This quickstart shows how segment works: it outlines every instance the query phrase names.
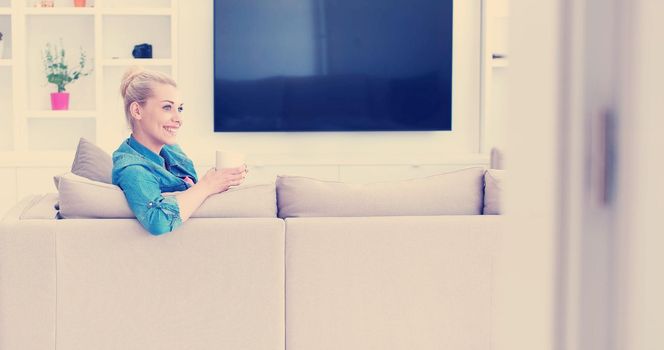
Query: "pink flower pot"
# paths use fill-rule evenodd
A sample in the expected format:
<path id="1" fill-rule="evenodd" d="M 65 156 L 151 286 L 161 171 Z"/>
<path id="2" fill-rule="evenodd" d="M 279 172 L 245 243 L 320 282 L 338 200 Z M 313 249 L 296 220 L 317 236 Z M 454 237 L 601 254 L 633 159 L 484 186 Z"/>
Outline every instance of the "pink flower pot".
<path id="1" fill-rule="evenodd" d="M 51 104 L 52 110 L 68 110 L 69 104 L 69 93 L 67 92 L 64 92 L 60 93 L 51 93 Z"/>
<path id="2" fill-rule="evenodd" d="M 74 6 L 77 7 L 86 7 L 86 0 L 74 0 Z"/>

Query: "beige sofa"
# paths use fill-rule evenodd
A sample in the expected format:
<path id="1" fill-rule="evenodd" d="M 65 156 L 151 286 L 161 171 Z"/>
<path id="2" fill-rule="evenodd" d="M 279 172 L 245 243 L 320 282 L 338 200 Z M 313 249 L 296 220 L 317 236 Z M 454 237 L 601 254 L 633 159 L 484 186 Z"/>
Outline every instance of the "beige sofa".
<path id="1" fill-rule="evenodd" d="M 289 206 L 292 217 L 252 218 L 192 218 L 176 231 L 160 236 L 148 235 L 134 219 L 54 219 L 57 194 L 28 197 L 11 210 L 0 224 L 0 350 L 58 349 L 243 349 L 278 349 L 299 350 L 334 349 L 491 349 L 492 343 L 494 262 L 504 219 L 499 215 L 440 215 L 312 217 L 297 214 L 297 207 Z M 285 195 L 278 193 L 280 214 Z"/>

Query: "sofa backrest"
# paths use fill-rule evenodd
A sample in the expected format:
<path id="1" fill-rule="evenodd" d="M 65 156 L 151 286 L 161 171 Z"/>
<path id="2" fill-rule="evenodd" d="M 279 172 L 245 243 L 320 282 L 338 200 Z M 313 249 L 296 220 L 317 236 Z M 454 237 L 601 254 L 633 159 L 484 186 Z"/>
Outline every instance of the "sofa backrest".
<path id="1" fill-rule="evenodd" d="M 492 349 L 492 323 L 495 317 L 493 305 L 495 272 L 494 268 L 504 217 L 478 215 L 456 216 L 305 218 L 286 218 L 286 253 L 286 349 L 301 350 L 320 348 L 320 343 L 331 349 Z"/>
<path id="2" fill-rule="evenodd" d="M 147 348 L 178 349 L 185 345 L 203 349 L 208 344 L 220 344 L 225 348 L 260 349 L 310 349 L 324 343 L 332 348 L 490 348 L 494 273 L 493 266 L 504 217 L 479 215 L 287 218 L 192 218 L 174 233 L 157 237 L 147 234 L 135 219 L 39 219 L 39 215 L 53 216 L 53 211 L 43 210 L 56 196 L 27 198 L 0 223 L 0 348 L 26 348 L 28 344 L 42 348 L 105 348 L 142 349 Z"/>

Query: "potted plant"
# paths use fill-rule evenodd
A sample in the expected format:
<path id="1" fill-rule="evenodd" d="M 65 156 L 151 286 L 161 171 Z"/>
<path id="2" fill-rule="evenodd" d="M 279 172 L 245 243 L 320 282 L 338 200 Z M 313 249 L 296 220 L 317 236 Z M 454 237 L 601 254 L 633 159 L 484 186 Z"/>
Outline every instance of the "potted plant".
<path id="1" fill-rule="evenodd" d="M 66 85 L 75 81 L 81 77 L 89 75 L 93 69 L 86 70 L 86 55 L 81 47 L 80 53 L 79 66 L 75 69 L 70 69 L 65 59 L 65 49 L 60 41 L 60 47 L 47 43 L 46 48 L 43 53 L 44 68 L 48 82 L 56 85 L 58 89 L 58 93 L 51 93 L 51 106 L 53 110 L 67 110 L 69 103 L 69 93 L 65 90 Z"/>
<path id="2" fill-rule="evenodd" d="M 4 52 L 4 45 L 3 34 L 4 33 L 0 32 L 0 59 L 4 58 L 3 57 Z"/>

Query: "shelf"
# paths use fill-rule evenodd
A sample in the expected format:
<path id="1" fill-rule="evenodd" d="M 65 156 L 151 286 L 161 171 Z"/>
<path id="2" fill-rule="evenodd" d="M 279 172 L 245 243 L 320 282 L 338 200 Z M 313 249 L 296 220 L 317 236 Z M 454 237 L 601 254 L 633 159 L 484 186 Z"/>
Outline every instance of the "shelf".
<path id="1" fill-rule="evenodd" d="M 0 59 L 0 67 L 5 66 L 12 66 L 12 59 Z"/>
<path id="2" fill-rule="evenodd" d="M 95 9 L 90 7 L 37 7 L 33 8 L 25 8 L 25 15 L 42 16 L 54 16 L 58 15 L 63 16 L 90 16 L 95 14 Z"/>
<path id="3" fill-rule="evenodd" d="M 171 9 L 167 8 L 106 8 L 102 9 L 102 15 L 121 15 L 125 16 L 129 15 L 144 16 L 169 16 L 173 13 Z"/>
<path id="4" fill-rule="evenodd" d="M 48 118 L 63 119 L 69 119 L 92 118 L 96 118 L 97 114 L 97 111 L 91 110 L 86 111 L 76 110 L 44 110 L 42 111 L 27 111 L 26 117 L 30 119 L 36 119 L 40 118 L 44 119 Z"/>
<path id="5" fill-rule="evenodd" d="M 61 167 L 71 165 L 74 158 L 75 151 L 0 151 L 0 168 L 29 167 Z"/>
<path id="6" fill-rule="evenodd" d="M 104 42 L 102 53 L 104 60 L 114 57 L 118 57 L 121 59 L 132 59 L 132 49 L 136 44 L 147 43 L 152 45 L 152 54 L 153 59 L 172 59 L 172 43 L 171 32 L 173 17 L 169 16 L 102 16 L 102 42 Z M 132 35 L 116 35 L 128 29 L 131 31 Z"/>
<path id="7" fill-rule="evenodd" d="M 10 8 L 0 7 L 0 15 L 11 15 L 12 13 L 12 9 Z"/>
<path id="8" fill-rule="evenodd" d="M 102 62 L 104 66 L 131 66 L 135 65 L 140 66 L 170 66 L 174 63 L 172 59 L 106 59 Z"/>
<path id="9" fill-rule="evenodd" d="M 65 8 L 25 8 L 25 15 L 82 15 L 86 16 L 90 15 L 94 15 L 96 11 L 95 8 L 90 8 L 86 7 L 84 8 L 69 7 Z"/>
<path id="10" fill-rule="evenodd" d="M 176 0 L 139 0 L 141 1 L 133 0 L 104 0 L 102 8 L 106 9 L 121 8 L 141 8 L 164 9 L 168 9 L 174 6 Z"/>
<path id="11" fill-rule="evenodd" d="M 51 8 L 25 8 L 25 14 L 30 15 L 93 15 L 97 13 L 104 15 L 115 16 L 113 15 L 122 16 L 169 16 L 173 14 L 173 11 L 169 8 L 107 8 L 99 9 L 92 7 L 84 7 L 80 8 L 74 7 L 55 7 Z M 0 14 L 11 14 L 11 8 L 0 8 Z"/>

